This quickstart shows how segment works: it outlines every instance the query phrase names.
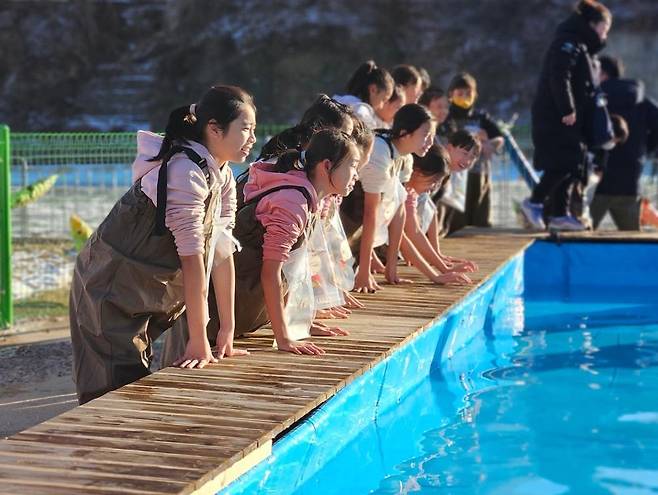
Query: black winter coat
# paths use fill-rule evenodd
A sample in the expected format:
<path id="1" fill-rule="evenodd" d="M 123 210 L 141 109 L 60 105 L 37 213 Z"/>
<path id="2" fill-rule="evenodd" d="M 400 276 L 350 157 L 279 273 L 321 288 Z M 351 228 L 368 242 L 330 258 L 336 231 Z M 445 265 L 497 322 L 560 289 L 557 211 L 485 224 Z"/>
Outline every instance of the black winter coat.
<path id="1" fill-rule="evenodd" d="M 437 132 L 439 135 L 447 129 L 450 134 L 460 129 L 465 129 L 477 133 L 478 130 L 484 130 L 489 140 L 503 135 L 498 125 L 488 112 L 474 107 L 467 109 L 451 104 L 449 110 L 449 114 L 445 121 Z M 488 174 L 490 171 L 490 163 L 481 157 L 472 168 L 471 172 Z"/>
<path id="2" fill-rule="evenodd" d="M 629 136 L 627 142 L 617 146 L 609 152 L 603 177 L 596 190 L 597 194 L 618 195 L 626 195 L 635 196 L 639 194 L 639 181 L 642 171 L 642 160 L 645 154 L 652 151 L 658 147 L 658 107 L 655 102 L 644 96 L 644 84 L 640 81 L 625 79 L 610 79 L 601 84 L 602 90 L 606 93 L 608 101 L 608 108 L 611 113 L 620 115 L 627 121 L 629 129 Z"/>
<path id="3" fill-rule="evenodd" d="M 574 14 L 557 27 L 556 34 L 545 56 L 540 74 L 537 90 L 532 106 L 532 135 L 535 148 L 534 165 L 538 170 L 552 170 L 577 171 L 584 164 L 586 147 L 585 142 L 585 109 L 594 92 L 593 69 L 591 55 L 602 49 L 602 44 L 596 32 L 590 27 L 588 22 L 578 14 Z M 576 123 L 572 126 L 563 125 L 561 119 L 576 111 Z"/>

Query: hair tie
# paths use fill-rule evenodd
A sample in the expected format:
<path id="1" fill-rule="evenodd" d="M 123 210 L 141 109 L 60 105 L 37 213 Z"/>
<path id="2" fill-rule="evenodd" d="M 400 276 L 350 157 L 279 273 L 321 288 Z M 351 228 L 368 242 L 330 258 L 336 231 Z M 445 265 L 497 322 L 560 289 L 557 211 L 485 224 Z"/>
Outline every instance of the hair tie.
<path id="1" fill-rule="evenodd" d="M 184 117 L 184 121 L 187 123 L 191 125 L 195 124 L 197 122 L 196 109 L 196 103 L 194 103 L 190 105 L 188 114 Z"/>
<path id="2" fill-rule="evenodd" d="M 299 159 L 297 163 L 295 168 L 299 170 L 305 170 L 306 166 L 306 150 L 302 150 L 300 153 Z"/>

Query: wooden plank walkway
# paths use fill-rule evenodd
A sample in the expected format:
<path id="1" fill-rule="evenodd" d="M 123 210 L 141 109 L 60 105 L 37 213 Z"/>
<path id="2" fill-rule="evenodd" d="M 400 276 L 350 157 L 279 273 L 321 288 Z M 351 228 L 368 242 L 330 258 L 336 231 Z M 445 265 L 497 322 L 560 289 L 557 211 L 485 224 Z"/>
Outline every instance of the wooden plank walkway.
<path id="1" fill-rule="evenodd" d="M 273 350 L 271 332 L 262 330 L 236 344 L 251 351 L 248 357 L 225 360 L 202 370 L 165 369 L 0 442 L 0 493 L 61 494 L 116 494 L 213 493 L 270 453 L 272 440 L 352 381 L 424 329 L 485 280 L 499 267 L 538 237 L 526 233 L 471 230 L 456 238 L 444 239 L 441 246 L 445 252 L 475 260 L 481 268 L 473 277 L 476 283 L 469 287 L 432 286 L 410 268 L 402 267 L 400 273 L 416 282 L 409 286 L 388 286 L 377 294 L 360 296 L 367 308 L 353 312 L 348 320 L 333 320 L 352 333 L 349 337 L 314 339 L 328 352 L 323 356 L 296 356 Z"/>

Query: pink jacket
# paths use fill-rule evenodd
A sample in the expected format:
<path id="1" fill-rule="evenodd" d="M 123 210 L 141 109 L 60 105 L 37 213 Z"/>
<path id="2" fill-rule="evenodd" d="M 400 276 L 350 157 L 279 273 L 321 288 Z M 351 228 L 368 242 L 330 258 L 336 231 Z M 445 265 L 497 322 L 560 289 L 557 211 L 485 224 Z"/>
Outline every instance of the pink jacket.
<path id="1" fill-rule="evenodd" d="M 244 188 L 245 202 L 259 194 L 275 187 L 283 185 L 295 185 L 304 187 L 309 193 L 311 198 L 312 208 L 309 213 L 307 200 L 301 192 L 293 189 L 284 189 L 265 196 L 258 204 L 255 212 L 256 218 L 265 228 L 263 248 L 263 260 L 283 261 L 287 260 L 292 247 L 304 231 L 311 213 L 317 211 L 318 207 L 317 193 L 303 171 L 291 171 L 287 173 L 273 172 L 274 164 L 266 162 L 257 162 L 251 165 L 248 180 Z"/>
<path id="2" fill-rule="evenodd" d="M 199 168 L 183 154 L 177 154 L 168 164 L 168 177 L 167 200 L 165 223 L 173 235 L 179 256 L 204 254 L 204 245 L 203 224 L 205 204 L 209 191 L 205 176 Z M 215 223 L 232 230 L 235 222 L 236 198 L 235 180 L 229 165 L 220 166 L 205 147 L 199 143 L 191 142 L 187 145 L 207 160 L 211 187 L 218 186 L 221 195 L 215 215 Z M 141 178 L 141 188 L 145 195 L 157 206 L 157 185 L 160 162 L 147 161 L 158 153 L 163 139 L 160 135 L 145 131 L 138 131 L 137 136 L 138 154 L 132 166 L 132 175 L 133 183 Z"/>

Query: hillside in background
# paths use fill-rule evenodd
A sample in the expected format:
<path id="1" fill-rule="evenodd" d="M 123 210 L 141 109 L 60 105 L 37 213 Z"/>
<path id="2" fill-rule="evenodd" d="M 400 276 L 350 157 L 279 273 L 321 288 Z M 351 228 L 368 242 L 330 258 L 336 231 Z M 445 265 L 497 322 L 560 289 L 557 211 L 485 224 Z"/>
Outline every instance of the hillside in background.
<path id="1" fill-rule="evenodd" d="M 386 67 L 405 61 L 426 67 L 437 84 L 444 86 L 457 70 L 470 70 L 480 81 L 481 104 L 504 119 L 518 111 L 523 121 L 527 115 L 543 53 L 557 24 L 568 15 L 573 0 L 371 0 L 355 1 L 265 0 L 162 0 L 54 1 L 4 0 L 0 8 L 0 43 L 3 53 L 0 63 L 0 120 L 16 130 L 133 130 L 139 127 L 163 128 L 169 109 L 193 101 L 210 85 L 217 82 L 240 84 L 255 95 L 261 122 L 290 122 L 296 119 L 315 94 L 340 92 L 353 70 L 362 60 L 373 58 Z M 658 2 L 643 0 L 614 0 L 607 3 L 615 16 L 608 52 L 624 56 L 630 76 L 646 80 L 650 94 L 658 95 Z"/>

